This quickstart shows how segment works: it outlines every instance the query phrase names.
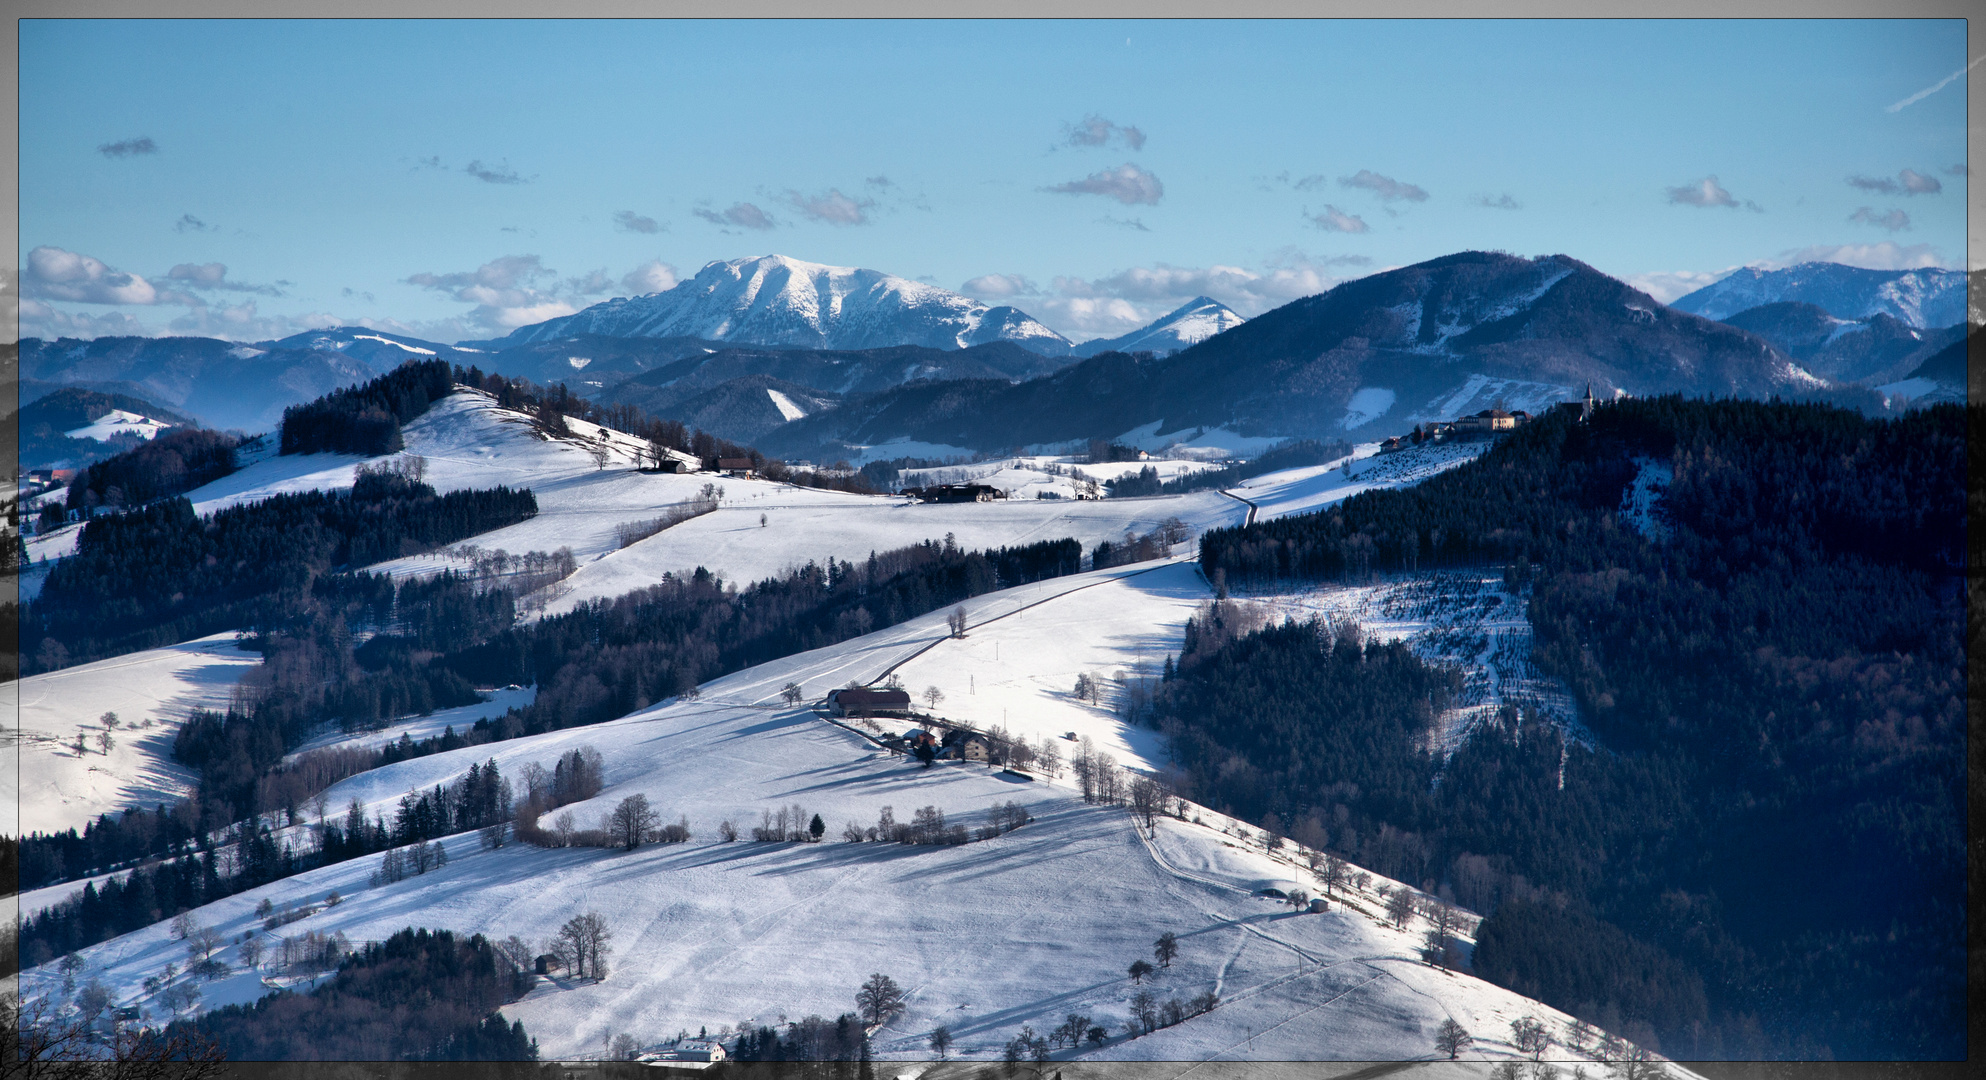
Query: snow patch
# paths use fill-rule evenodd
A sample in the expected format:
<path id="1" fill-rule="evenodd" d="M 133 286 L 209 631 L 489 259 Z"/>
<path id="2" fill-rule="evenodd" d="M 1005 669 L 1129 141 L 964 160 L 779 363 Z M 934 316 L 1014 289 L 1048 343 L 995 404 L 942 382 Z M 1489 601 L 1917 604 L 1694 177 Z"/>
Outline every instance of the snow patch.
<path id="1" fill-rule="evenodd" d="M 1395 391 L 1386 388 L 1362 387 L 1355 391 L 1347 405 L 1345 415 L 1339 425 L 1346 430 L 1353 430 L 1383 415 L 1392 408 L 1396 400 Z"/>
<path id="2" fill-rule="evenodd" d="M 239 359 L 251 359 L 258 356 L 266 355 L 267 351 L 244 345 L 233 346 L 228 351 L 229 356 Z"/>
<path id="3" fill-rule="evenodd" d="M 1663 542 L 1669 538 L 1671 529 L 1662 500 L 1673 479 L 1672 463 L 1638 455 L 1633 460 L 1638 467 L 1637 475 L 1624 492 L 1619 510 L 1622 519 L 1639 533 L 1652 541 Z"/>
<path id="4" fill-rule="evenodd" d="M 576 371 L 582 370 L 592 362 L 591 358 L 573 356 L 567 358 L 568 365 Z"/>
<path id="5" fill-rule="evenodd" d="M 367 334 L 354 334 L 352 340 L 372 340 L 391 345 L 411 353 L 430 356 L 437 355 L 435 350 L 410 345 L 380 336 Z"/>
<path id="6" fill-rule="evenodd" d="M 780 391 L 768 387 L 766 391 L 772 403 L 786 421 L 792 421 L 801 419 L 808 415 L 807 411 L 796 403 L 788 396 Z"/>

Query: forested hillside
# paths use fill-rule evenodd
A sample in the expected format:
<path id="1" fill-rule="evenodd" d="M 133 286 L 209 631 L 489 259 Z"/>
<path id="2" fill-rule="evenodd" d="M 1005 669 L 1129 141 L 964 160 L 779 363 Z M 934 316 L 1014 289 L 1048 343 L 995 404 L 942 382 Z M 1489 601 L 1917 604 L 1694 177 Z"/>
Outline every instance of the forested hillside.
<path id="1" fill-rule="evenodd" d="M 1446 564 L 1504 564 L 1513 583 L 1530 587 L 1537 664 L 1568 682 L 1603 749 L 1564 746 L 1557 731 L 1513 717 L 1476 737 L 1450 760 L 1430 796 L 1431 759 L 1414 769 L 1386 766 L 1404 752 L 1399 718 L 1425 709 L 1408 699 L 1380 718 L 1321 702 L 1313 685 L 1329 668 L 1296 677 L 1291 656 L 1323 647 L 1298 635 L 1239 643 L 1183 669 L 1171 693 L 1173 723 L 1193 732 L 1241 699 L 1292 727 L 1265 741 L 1230 723 L 1178 743 L 1207 798 L 1292 824 L 1314 817 L 1335 848 L 1406 880 L 1445 884 L 1492 913 L 1483 926 L 1477 967 L 1488 977 L 1594 1020 L 1651 1025 L 1668 1054 L 1935 1058 L 1964 1054 L 1964 688 L 1961 597 L 1966 413 L 1953 405 L 1882 421 L 1819 405 L 1661 398 L 1602 406 L 1589 424 L 1558 416 L 1517 431 L 1480 459 L 1405 491 L 1365 493 L 1323 513 L 1206 534 L 1203 567 L 1230 587 L 1271 589 Z M 1623 491 L 1649 462 L 1674 469 L 1653 519 L 1637 524 L 1621 513 Z M 1304 725 L 1349 725 L 1322 776 L 1286 765 Z M 1634 978 L 1621 973 L 1621 955 L 1640 957 Z"/>
<path id="2" fill-rule="evenodd" d="M 524 520 L 537 512 L 532 493 L 504 488 L 436 494 L 432 487 L 383 469 L 363 471 L 349 492 L 310 491 L 227 508 L 202 519 L 183 496 L 126 513 L 97 516 L 83 527 L 76 553 L 52 566 L 40 595 L 27 608 L 23 620 L 31 670 L 44 670 L 294 615 L 314 579 L 337 568 L 362 565 L 423 550 Z"/>

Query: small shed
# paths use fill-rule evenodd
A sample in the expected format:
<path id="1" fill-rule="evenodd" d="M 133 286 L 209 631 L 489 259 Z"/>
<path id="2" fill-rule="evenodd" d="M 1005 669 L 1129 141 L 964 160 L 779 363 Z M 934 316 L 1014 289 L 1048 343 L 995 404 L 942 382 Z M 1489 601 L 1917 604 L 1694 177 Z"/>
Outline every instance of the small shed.
<path id="1" fill-rule="evenodd" d="M 899 688 L 881 688 L 856 687 L 833 690 L 826 696 L 830 714 L 839 717 L 872 716 L 907 717 L 911 714 L 911 700 L 908 692 Z"/>
<path id="2" fill-rule="evenodd" d="M 656 454 L 657 466 L 658 471 L 666 473 L 692 473 L 700 471 L 702 466 L 701 460 L 694 455 L 663 446 Z"/>

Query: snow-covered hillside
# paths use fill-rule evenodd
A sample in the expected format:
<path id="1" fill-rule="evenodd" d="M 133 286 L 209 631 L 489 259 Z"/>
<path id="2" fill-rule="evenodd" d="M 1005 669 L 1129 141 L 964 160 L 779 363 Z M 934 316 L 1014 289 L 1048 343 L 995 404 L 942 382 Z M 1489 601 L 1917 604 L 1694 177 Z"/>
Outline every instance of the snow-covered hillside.
<path id="1" fill-rule="evenodd" d="M 1088 357 L 1113 350 L 1129 353 L 1148 351 L 1162 355 L 1188 347 L 1243 322 L 1244 318 L 1210 297 L 1200 296 L 1145 326 L 1116 337 L 1086 341 L 1073 350 L 1076 355 Z"/>
<path id="2" fill-rule="evenodd" d="M 1069 352 L 1070 342 L 1011 306 L 995 308 L 933 286 L 873 270 L 823 265 L 775 255 L 709 263 L 693 278 L 661 293 L 607 300 L 576 313 L 518 329 L 502 340 L 508 346 L 588 334 L 622 337 L 692 337 L 715 341 L 839 350 L 915 344 L 950 350 L 1002 339 L 1051 356 Z"/>
<path id="3" fill-rule="evenodd" d="M 107 441 L 116 436 L 124 435 L 149 440 L 174 425 L 123 409 L 114 409 L 85 426 L 64 432 L 67 438 Z"/>
<path id="4" fill-rule="evenodd" d="M 0 824 L 0 833 L 14 836 L 82 827 L 99 814 L 178 800 L 192 790 L 194 774 L 171 760 L 172 740 L 191 709 L 227 709 L 235 684 L 261 657 L 235 648 L 235 634 L 226 632 L 179 645 L 139 652 L 28 677 L 14 688 L 19 695 L 18 725 L 0 736 L 17 744 L 19 769 L 0 770 L 0 812 L 11 816 L 18 807 L 19 821 Z M 116 728 L 106 728 L 101 718 L 110 711 L 118 716 Z M 98 740 L 105 733 L 112 737 L 108 754 Z M 83 753 L 76 753 L 77 737 L 84 738 Z"/>
<path id="5" fill-rule="evenodd" d="M 328 792 L 335 807 L 350 798 L 384 809 L 402 792 L 453 779 L 473 762 L 493 757 L 507 776 L 585 744 L 602 753 L 607 789 L 575 810 L 587 823 L 628 795 L 641 793 L 670 820 L 686 817 L 695 838 L 627 853 L 594 849 L 479 848 L 472 834 L 449 839 L 447 866 L 392 884 L 370 884 L 377 857 L 322 868 L 201 907 L 192 914 L 228 940 L 260 930 L 255 907 L 345 898 L 280 932 L 341 932 L 354 942 L 381 939 L 409 923 L 542 941 L 577 911 L 598 911 L 614 933 L 609 977 L 601 981 L 546 980 L 504 1014 L 524 1022 L 548 1058 L 599 1056 L 619 1032 L 650 1045 L 681 1032 L 844 1012 L 869 972 L 886 971 L 908 990 L 909 1011 L 874 1036 L 879 1057 L 922 1058 L 931 1028 L 948 1025 L 959 1057 L 992 1059 L 1023 1024 L 1047 1032 L 1071 1011 L 1093 1015 L 1114 1037 L 1081 1057 L 1139 1059 L 1397 1060 L 1434 1058 L 1434 1028 L 1452 1016 L 1475 1036 L 1474 1057 L 1510 1057 L 1509 1022 L 1529 1014 L 1560 1030 L 1570 1019 L 1503 989 L 1419 961 L 1420 925 L 1385 926 L 1371 887 L 1317 915 L 1253 895 L 1263 884 L 1305 879 L 1289 849 L 1274 857 L 1246 830 L 1203 810 L 1144 835 L 1122 808 L 1084 804 L 1065 781 L 1029 780 L 969 762 L 922 768 L 803 708 L 776 705 L 779 686 L 797 680 L 813 694 L 851 679 L 874 679 L 916 649 L 979 649 L 985 621 L 1010 608 L 1038 618 L 1074 601 L 1058 631 L 1094 641 L 1122 631 L 1127 621 L 1112 604 L 1080 607 L 1091 594 L 1146 574 L 1126 568 L 1044 583 L 1060 600 L 1014 590 L 987 598 L 963 641 L 947 640 L 942 611 L 867 637 L 744 671 L 709 684 L 698 702 L 671 701 L 613 722 L 415 759 L 346 780 Z M 1026 807 L 1033 823 L 998 838 L 951 848 L 832 842 L 846 822 L 871 823 L 886 805 L 902 820 L 926 805 L 973 826 L 1009 800 Z M 140 984 L 185 952 L 162 923 L 81 951 L 85 978 L 100 977 L 121 1004 L 164 1012 Z M 1161 1000 L 1218 993 L 1219 1008 L 1139 1039 L 1121 1034 L 1137 986 L 1124 972 L 1165 929 L 1179 935 L 1179 958 L 1149 983 Z M 796 803 L 830 823 L 829 843 L 720 843 L 717 822 L 757 825 L 761 811 Z M 267 989 L 230 946 L 221 955 L 238 973 L 203 986 L 202 1008 L 252 999 Z M 29 993 L 61 993 L 52 965 L 26 974 Z"/>

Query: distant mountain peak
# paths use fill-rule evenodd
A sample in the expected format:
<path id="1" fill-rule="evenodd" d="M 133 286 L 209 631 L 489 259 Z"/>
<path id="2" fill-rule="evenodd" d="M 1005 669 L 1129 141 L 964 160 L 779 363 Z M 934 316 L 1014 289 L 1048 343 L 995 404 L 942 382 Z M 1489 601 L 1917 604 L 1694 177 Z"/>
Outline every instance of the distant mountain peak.
<path id="1" fill-rule="evenodd" d="M 1092 356 L 1106 351 L 1170 353 L 1196 344 L 1244 322 L 1244 318 L 1214 299 L 1203 295 L 1196 297 L 1149 324 L 1117 337 L 1087 341 L 1075 349 L 1077 356 Z"/>
<path id="2" fill-rule="evenodd" d="M 506 347 L 591 333 L 623 338 L 692 337 L 746 345 L 848 350 L 913 345 L 953 350 L 1004 339 L 1045 355 L 1063 355 L 1071 349 L 1069 341 L 1014 307 L 994 307 L 928 284 L 869 269 L 834 266 L 773 254 L 707 263 L 694 277 L 664 292 L 608 300 L 571 315 L 515 330 L 502 342 Z"/>
<path id="3" fill-rule="evenodd" d="M 1966 321 L 1966 275 L 1962 271 L 1931 268 L 1904 270 L 1877 270 L 1825 262 L 1809 262 L 1775 270 L 1746 266 L 1716 282 L 1677 299 L 1670 307 L 1720 321 L 1744 311 L 1779 302 L 1800 302 L 1815 305 L 1836 318 L 1858 321 L 1881 312 L 1919 329 L 1945 328 Z"/>

